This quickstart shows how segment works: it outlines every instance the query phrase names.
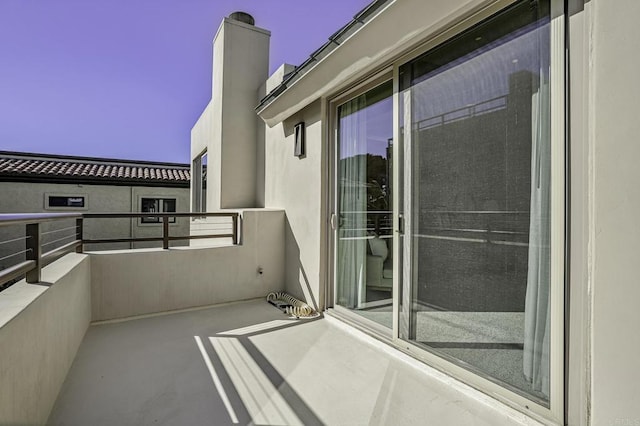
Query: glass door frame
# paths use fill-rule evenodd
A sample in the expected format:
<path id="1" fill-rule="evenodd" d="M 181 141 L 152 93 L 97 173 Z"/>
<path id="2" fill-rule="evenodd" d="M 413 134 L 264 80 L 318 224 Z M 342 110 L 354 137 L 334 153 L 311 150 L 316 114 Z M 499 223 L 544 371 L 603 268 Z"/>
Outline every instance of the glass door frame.
<path id="1" fill-rule="evenodd" d="M 338 236 L 337 215 L 339 211 L 338 194 L 338 107 L 376 87 L 392 81 L 394 77 L 393 68 L 390 66 L 351 86 L 348 89 L 333 96 L 328 103 L 329 118 L 328 125 L 330 142 L 328 146 L 329 166 L 329 208 L 328 215 L 330 223 L 328 227 L 329 251 L 329 276 L 327 292 L 327 306 L 331 308 L 342 317 L 366 331 L 389 342 L 394 339 L 393 328 L 389 329 L 373 321 L 358 315 L 343 307 L 338 305 L 336 293 L 337 275 L 337 251 Z M 397 304 L 394 297 L 397 287 L 394 280 L 392 295 L 393 303 L 393 314 L 394 326 L 397 313 Z M 396 116 L 396 105 L 393 101 L 393 116 Z M 392 99 L 395 95 L 396 85 L 394 81 Z M 393 125 L 395 139 L 396 129 L 394 120 Z M 395 225 L 393 236 L 395 248 Z"/>
<path id="2" fill-rule="evenodd" d="M 328 253 L 327 307 L 334 309 L 336 314 L 376 338 L 386 341 L 396 348 L 436 369 L 441 371 L 518 410 L 542 421 L 564 422 L 565 408 L 565 328 L 565 300 L 568 266 L 567 260 L 569 219 L 567 215 L 568 171 L 566 164 L 568 141 L 566 133 L 566 89 L 568 85 L 566 68 L 566 13 L 563 0 L 551 0 L 551 68 L 550 73 L 551 105 L 551 282 L 550 391 L 549 407 L 540 404 L 490 379 L 462 367 L 399 336 L 400 299 L 404 279 L 403 249 L 401 245 L 403 201 L 405 189 L 404 145 L 400 136 L 400 112 L 399 67 L 511 5 L 518 0 L 495 0 L 470 16 L 463 17 L 443 31 L 425 41 L 418 47 L 393 59 L 384 69 L 350 85 L 344 90 L 327 99 L 328 171 L 329 181 L 327 211 L 330 222 L 327 228 Z M 335 298 L 337 226 L 333 227 L 337 208 L 337 107 L 342 104 L 376 86 L 391 79 L 393 80 L 393 229 L 393 328 L 389 330 L 348 310 L 337 305 Z"/>

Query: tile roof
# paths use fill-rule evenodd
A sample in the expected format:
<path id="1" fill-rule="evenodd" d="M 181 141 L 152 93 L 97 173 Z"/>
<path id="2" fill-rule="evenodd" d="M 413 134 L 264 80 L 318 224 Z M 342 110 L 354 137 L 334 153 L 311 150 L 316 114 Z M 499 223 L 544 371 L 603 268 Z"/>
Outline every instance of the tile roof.
<path id="1" fill-rule="evenodd" d="M 39 181 L 47 180 L 56 181 L 88 181 L 92 183 L 117 184 L 135 184 L 139 185 L 148 184 L 183 184 L 188 187 L 190 179 L 190 172 L 189 165 L 185 164 L 156 163 L 148 162 L 137 162 L 126 160 L 119 160 L 91 158 L 0 152 L 0 181 L 20 179 L 24 180 L 35 179 Z"/>

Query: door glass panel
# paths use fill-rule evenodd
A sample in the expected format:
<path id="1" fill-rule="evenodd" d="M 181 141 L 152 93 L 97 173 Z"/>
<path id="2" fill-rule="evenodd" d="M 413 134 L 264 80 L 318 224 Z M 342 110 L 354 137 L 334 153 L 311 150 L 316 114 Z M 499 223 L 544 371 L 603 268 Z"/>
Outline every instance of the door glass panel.
<path id="1" fill-rule="evenodd" d="M 382 325 L 392 328 L 392 303 L 391 299 L 393 279 L 391 188 L 391 148 L 393 132 L 392 109 L 392 82 L 389 81 L 339 106 L 337 110 L 338 121 L 337 154 L 337 194 L 338 216 L 336 259 L 336 303 Z"/>
<path id="2" fill-rule="evenodd" d="M 548 406 L 550 370 L 549 346 L 550 228 L 550 104 L 549 77 L 550 48 L 549 2 L 522 1 L 400 68 L 400 97 L 406 188 L 403 205 L 405 216 L 404 256 L 406 260 L 403 289 L 410 302 L 401 304 L 408 321 L 401 321 L 399 335 L 449 360 Z"/>

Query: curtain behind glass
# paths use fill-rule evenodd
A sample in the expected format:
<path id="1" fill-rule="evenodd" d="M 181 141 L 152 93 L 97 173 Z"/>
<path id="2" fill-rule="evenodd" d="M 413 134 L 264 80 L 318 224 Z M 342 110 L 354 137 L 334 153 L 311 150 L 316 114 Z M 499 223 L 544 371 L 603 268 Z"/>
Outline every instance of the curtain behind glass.
<path id="1" fill-rule="evenodd" d="M 549 353 L 550 299 L 550 217 L 550 92 L 548 83 L 542 83 L 539 91 L 532 96 L 532 119 L 531 198 L 528 270 L 525 309 L 523 368 L 526 379 L 531 383 L 533 390 L 540 391 L 549 397 L 550 364 Z"/>
<path id="2" fill-rule="evenodd" d="M 338 232 L 337 283 L 338 304 L 350 308 L 357 308 L 366 300 L 366 272 L 365 263 L 366 259 L 367 195 L 366 114 L 367 98 L 364 94 L 344 104 L 338 109 L 339 135 L 338 151 L 339 155 L 338 171 L 339 175 L 338 188 L 338 197 L 340 222 Z"/>

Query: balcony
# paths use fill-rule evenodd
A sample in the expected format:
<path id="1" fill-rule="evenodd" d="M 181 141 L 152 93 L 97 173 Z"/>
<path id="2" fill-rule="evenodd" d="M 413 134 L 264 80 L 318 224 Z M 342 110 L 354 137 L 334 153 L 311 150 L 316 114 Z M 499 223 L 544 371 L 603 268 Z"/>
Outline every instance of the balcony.
<path id="1" fill-rule="evenodd" d="M 285 256 L 284 252 L 285 216 L 280 210 L 246 210 L 238 213 L 236 244 L 214 246 L 154 248 L 66 254 L 42 268 L 42 259 L 52 259 L 38 247 L 36 259 L 27 252 L 40 276 L 36 283 L 28 277 L 0 293 L 0 424 L 104 425 L 303 424 L 481 424 L 492 425 L 537 424 L 528 417 L 394 349 L 327 314 L 317 319 L 291 319 L 263 300 L 267 292 L 283 290 Z M 69 251 L 80 245 L 64 243 Z"/>

